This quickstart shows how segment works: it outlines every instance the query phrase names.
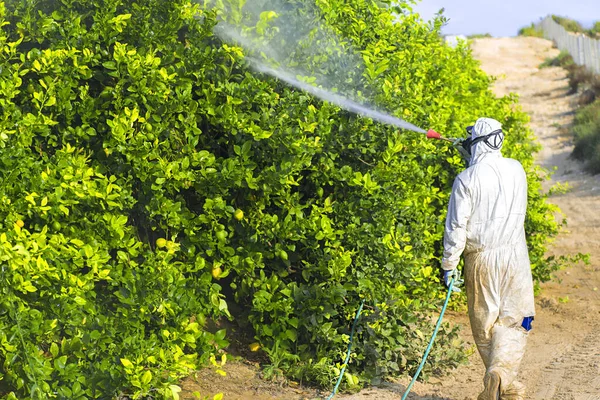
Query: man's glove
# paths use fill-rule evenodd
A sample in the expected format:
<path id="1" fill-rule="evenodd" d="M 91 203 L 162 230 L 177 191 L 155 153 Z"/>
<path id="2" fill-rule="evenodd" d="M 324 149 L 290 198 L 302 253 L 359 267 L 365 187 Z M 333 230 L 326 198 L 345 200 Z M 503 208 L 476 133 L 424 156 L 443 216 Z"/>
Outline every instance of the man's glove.
<path id="1" fill-rule="evenodd" d="M 445 270 L 444 273 L 444 282 L 447 288 L 448 288 L 453 277 L 454 281 L 452 290 L 455 292 L 462 292 L 459 288 L 464 282 L 465 281 L 461 279 L 460 272 L 456 267 L 455 269 L 451 270 Z"/>

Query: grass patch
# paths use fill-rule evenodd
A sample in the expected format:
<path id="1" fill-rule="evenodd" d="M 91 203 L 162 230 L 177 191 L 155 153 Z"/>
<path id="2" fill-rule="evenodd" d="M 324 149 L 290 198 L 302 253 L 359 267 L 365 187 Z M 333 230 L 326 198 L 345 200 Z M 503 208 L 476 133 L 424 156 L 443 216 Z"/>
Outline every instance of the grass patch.
<path id="1" fill-rule="evenodd" d="M 589 171 L 595 174 L 600 173 L 600 100 L 596 100 L 595 102 L 582 108 L 577 112 L 573 129 L 575 141 L 575 147 L 572 154 L 574 158 L 585 162 Z"/>
<path id="2" fill-rule="evenodd" d="M 489 33 L 479 33 L 477 34 L 473 34 L 466 37 L 469 39 L 473 39 L 488 38 L 492 38 L 492 35 Z"/>
<path id="3" fill-rule="evenodd" d="M 574 64 L 574 61 L 571 55 L 567 51 L 563 50 L 556 57 L 552 58 L 548 58 L 543 62 L 539 66 L 539 68 L 543 68 L 555 66 L 562 67 L 568 67 Z"/>
<path id="4" fill-rule="evenodd" d="M 562 26 L 567 31 L 573 33 L 584 34 L 590 37 L 600 39 L 600 21 L 596 21 L 590 29 L 587 29 L 582 26 L 580 22 L 570 18 L 556 15 L 552 15 L 552 20 Z M 518 32 L 519 36 L 543 37 L 543 31 L 532 22 L 531 25 L 520 28 Z M 486 37 L 490 37 L 488 36 L 471 35 L 474 36 L 468 38 Z"/>
<path id="5" fill-rule="evenodd" d="M 577 33 L 582 33 L 593 38 L 600 38 L 600 21 L 596 21 L 590 29 L 586 29 L 577 21 L 567 17 L 552 15 L 553 20 L 557 23 L 565 28 L 568 32 Z"/>
<path id="6" fill-rule="evenodd" d="M 586 33 L 586 29 L 584 29 L 582 25 L 577 21 L 570 18 L 556 15 L 552 15 L 552 19 L 557 23 L 565 28 L 568 32 L 579 33 Z"/>
<path id="7" fill-rule="evenodd" d="M 575 64 L 575 63 L 572 57 L 568 52 L 563 50 L 555 58 L 548 58 L 538 66 L 539 68 L 556 67 L 564 67 L 568 72 L 569 85 L 571 94 L 579 92 L 587 92 L 585 98 L 590 99 L 579 104 L 586 105 L 592 103 L 596 97 L 600 97 L 600 77 L 585 67 Z"/>

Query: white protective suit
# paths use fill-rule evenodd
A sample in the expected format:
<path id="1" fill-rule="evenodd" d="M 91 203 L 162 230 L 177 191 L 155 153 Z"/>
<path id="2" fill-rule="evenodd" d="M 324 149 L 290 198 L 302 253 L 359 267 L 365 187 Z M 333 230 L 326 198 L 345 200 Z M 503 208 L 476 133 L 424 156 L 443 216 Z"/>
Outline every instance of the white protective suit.
<path id="1" fill-rule="evenodd" d="M 489 387 L 499 380 L 500 400 L 525 399 L 524 386 L 515 380 L 525 350 L 527 331 L 521 326 L 524 317 L 535 316 L 532 277 L 524 229 L 527 200 L 527 183 L 524 169 L 518 161 L 502 157 L 500 150 L 494 150 L 481 141 L 473 145 L 471 152 L 470 166 L 454 180 L 445 227 L 442 269 L 451 271 L 457 267 L 461 255 L 464 251 L 464 274 L 471 327 L 478 350 L 486 367 L 484 382 L 486 390 L 479 396 L 478 400 L 492 400 Z M 496 120 L 480 117 L 473 128 L 472 138 L 483 136 L 501 128 L 501 124 Z"/>

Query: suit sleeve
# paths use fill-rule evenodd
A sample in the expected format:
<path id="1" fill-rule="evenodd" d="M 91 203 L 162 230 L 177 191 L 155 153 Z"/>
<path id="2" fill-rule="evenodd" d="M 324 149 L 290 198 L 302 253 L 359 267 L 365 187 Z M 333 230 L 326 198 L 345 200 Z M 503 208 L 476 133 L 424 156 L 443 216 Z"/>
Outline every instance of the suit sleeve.
<path id="1" fill-rule="evenodd" d="M 467 225 L 472 212 L 472 203 L 469 191 L 459 175 L 455 180 L 453 185 L 449 203 L 445 226 L 444 239 L 444 251 L 442 261 L 442 269 L 447 270 L 452 270 L 456 268 L 466 244 L 467 234 Z"/>

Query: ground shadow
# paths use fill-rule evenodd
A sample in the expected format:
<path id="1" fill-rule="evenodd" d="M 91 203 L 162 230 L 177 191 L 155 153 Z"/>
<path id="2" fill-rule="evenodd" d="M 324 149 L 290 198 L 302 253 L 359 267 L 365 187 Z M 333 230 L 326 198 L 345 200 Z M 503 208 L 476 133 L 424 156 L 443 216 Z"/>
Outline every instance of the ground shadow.
<path id="1" fill-rule="evenodd" d="M 354 400 L 377 399 L 401 399 L 401 398 L 405 391 L 407 386 L 401 383 L 389 382 L 385 382 L 376 386 L 362 390 L 359 394 L 342 396 L 336 396 L 341 400 Z M 407 396 L 407 400 L 456 400 L 449 397 L 442 397 L 432 393 L 421 395 L 412 392 Z M 418 391 L 423 391 L 420 387 Z"/>
<path id="2" fill-rule="evenodd" d="M 552 119 L 559 119 L 563 117 L 566 117 L 571 116 L 576 114 L 576 110 L 571 110 L 567 111 L 558 113 L 551 115 Z"/>

